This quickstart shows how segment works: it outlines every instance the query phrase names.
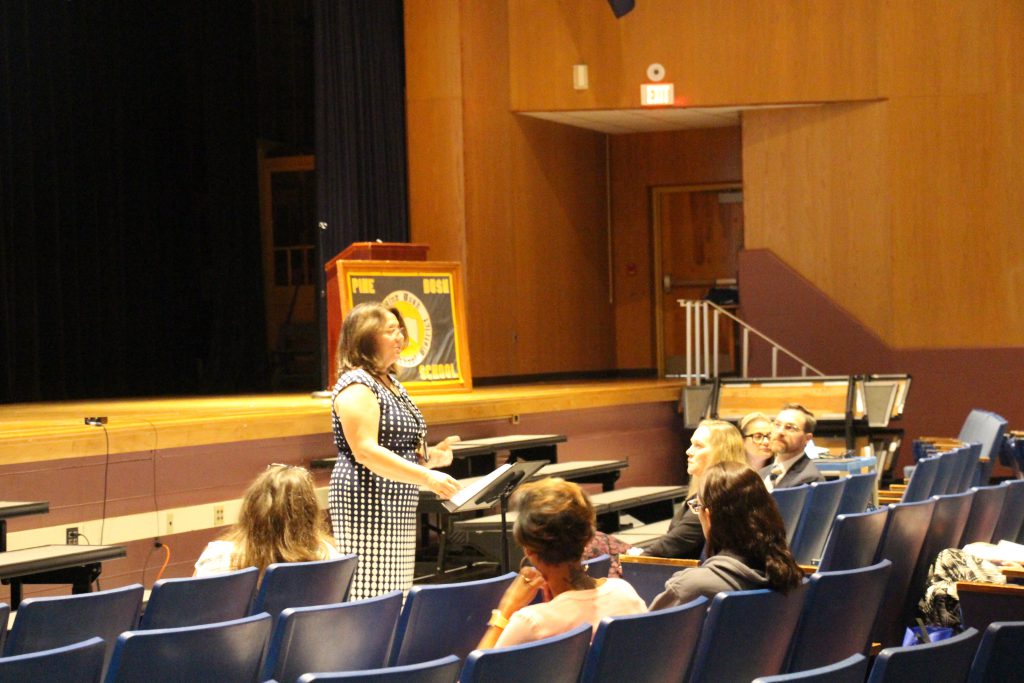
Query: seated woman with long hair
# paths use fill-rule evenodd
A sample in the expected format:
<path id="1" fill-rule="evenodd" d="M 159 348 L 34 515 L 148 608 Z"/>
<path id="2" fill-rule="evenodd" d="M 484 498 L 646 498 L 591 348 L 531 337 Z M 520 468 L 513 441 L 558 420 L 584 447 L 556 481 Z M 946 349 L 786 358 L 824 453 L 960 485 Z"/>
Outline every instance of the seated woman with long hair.
<path id="1" fill-rule="evenodd" d="M 784 525 L 775 503 L 758 474 L 743 463 L 728 462 L 707 469 L 697 498 L 689 505 L 697 512 L 707 543 L 707 559 L 699 566 L 678 571 L 666 584 L 666 590 L 654 598 L 650 606 L 652 610 L 683 604 L 701 595 L 711 598 L 718 592 L 770 588 L 785 593 L 799 585 L 803 576 L 787 545 Z"/>
<path id="2" fill-rule="evenodd" d="M 565 632 L 589 622 L 595 629 L 603 617 L 646 612 L 646 606 L 632 586 L 618 578 L 596 579 L 588 575 L 580 560 L 584 547 L 594 534 L 596 517 L 592 504 L 577 484 L 553 477 L 522 486 L 512 501 L 517 514 L 513 534 L 532 566 L 525 566 L 506 591 L 488 623 L 489 627 L 478 647 L 482 649 L 507 646 L 541 639 Z M 531 604 L 539 591 L 543 593 L 544 602 Z"/>
<path id="3" fill-rule="evenodd" d="M 257 567 L 261 573 L 272 563 L 333 559 L 340 556 L 333 538 L 328 532 L 325 516 L 320 510 L 311 473 L 302 467 L 276 464 L 270 466 L 252 482 L 245 493 L 237 521 L 223 537 L 208 544 L 195 565 L 195 576 L 202 576 L 221 573 L 248 567 Z"/>
<path id="4" fill-rule="evenodd" d="M 690 476 L 688 503 L 694 499 L 701 486 L 702 479 L 709 468 L 723 462 L 745 463 L 742 437 L 738 429 L 729 422 L 714 420 L 702 420 L 691 437 L 691 443 L 686 452 L 687 460 L 687 471 Z M 631 550 L 629 554 L 669 558 L 696 559 L 701 557 L 705 542 L 698 516 L 684 503 L 673 517 L 666 533 L 641 551 L 637 549 Z"/>

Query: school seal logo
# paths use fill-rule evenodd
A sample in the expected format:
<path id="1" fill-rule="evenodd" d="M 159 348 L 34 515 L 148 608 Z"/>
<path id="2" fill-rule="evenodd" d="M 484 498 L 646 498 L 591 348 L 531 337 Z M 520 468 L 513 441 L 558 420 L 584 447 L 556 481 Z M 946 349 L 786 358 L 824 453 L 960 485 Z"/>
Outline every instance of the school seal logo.
<path id="1" fill-rule="evenodd" d="M 402 316 L 408 335 L 407 344 L 398 361 L 398 365 L 404 368 L 414 368 L 422 363 L 430 350 L 432 339 L 432 325 L 429 313 L 420 299 L 414 294 L 406 290 L 398 290 L 389 294 L 382 302 L 385 307 L 396 308 Z"/>

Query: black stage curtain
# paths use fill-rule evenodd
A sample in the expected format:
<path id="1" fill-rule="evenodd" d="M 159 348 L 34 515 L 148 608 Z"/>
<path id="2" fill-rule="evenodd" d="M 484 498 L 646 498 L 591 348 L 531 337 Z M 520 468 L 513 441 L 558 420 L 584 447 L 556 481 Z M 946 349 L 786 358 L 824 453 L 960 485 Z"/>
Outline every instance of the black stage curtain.
<path id="1" fill-rule="evenodd" d="M 315 120 L 320 263 L 326 263 L 351 243 L 361 241 L 407 242 L 409 238 L 407 192 L 403 10 L 401 0 L 316 0 L 314 34 Z M 321 337 L 323 379 L 326 383 L 326 339 Z M 321 268 L 320 319 L 324 320 L 323 272 Z M 326 324 L 320 324 L 322 335 Z"/>
<path id="2" fill-rule="evenodd" d="M 4 0 L 0 5 L 0 402 L 78 398 L 246 391 L 259 387 L 260 364 L 265 356 L 256 175 L 256 131 L 252 92 L 253 8 L 250 2 L 136 2 L 129 0 Z"/>

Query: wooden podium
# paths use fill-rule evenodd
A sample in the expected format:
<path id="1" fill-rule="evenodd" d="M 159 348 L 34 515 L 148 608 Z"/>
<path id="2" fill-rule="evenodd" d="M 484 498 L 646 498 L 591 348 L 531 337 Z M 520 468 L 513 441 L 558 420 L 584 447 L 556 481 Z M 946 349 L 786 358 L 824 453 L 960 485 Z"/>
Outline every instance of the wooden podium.
<path id="1" fill-rule="evenodd" d="M 400 312 L 410 334 L 409 345 L 399 361 L 399 378 L 409 389 L 417 389 L 422 393 L 472 389 L 459 263 L 451 262 L 427 262 L 428 245 L 399 243 L 359 242 L 351 245 L 325 264 L 330 389 L 336 380 L 335 368 L 337 344 L 343 319 L 355 304 L 370 301 L 380 302 Z"/>

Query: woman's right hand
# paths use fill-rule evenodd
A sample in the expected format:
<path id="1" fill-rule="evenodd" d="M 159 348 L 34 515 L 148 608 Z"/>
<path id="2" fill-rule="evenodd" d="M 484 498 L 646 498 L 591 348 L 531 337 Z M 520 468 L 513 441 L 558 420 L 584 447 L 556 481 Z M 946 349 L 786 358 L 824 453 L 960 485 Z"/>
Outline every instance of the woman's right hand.
<path id="1" fill-rule="evenodd" d="M 531 603 L 538 592 L 547 588 L 543 577 L 537 569 L 530 565 L 521 569 L 518 575 L 506 590 L 498 606 L 499 611 L 507 618 L 523 607 Z"/>
<path id="2" fill-rule="evenodd" d="M 427 470 L 425 485 L 428 489 L 443 499 L 448 499 L 462 488 L 456 479 L 445 473 L 435 470 Z"/>

